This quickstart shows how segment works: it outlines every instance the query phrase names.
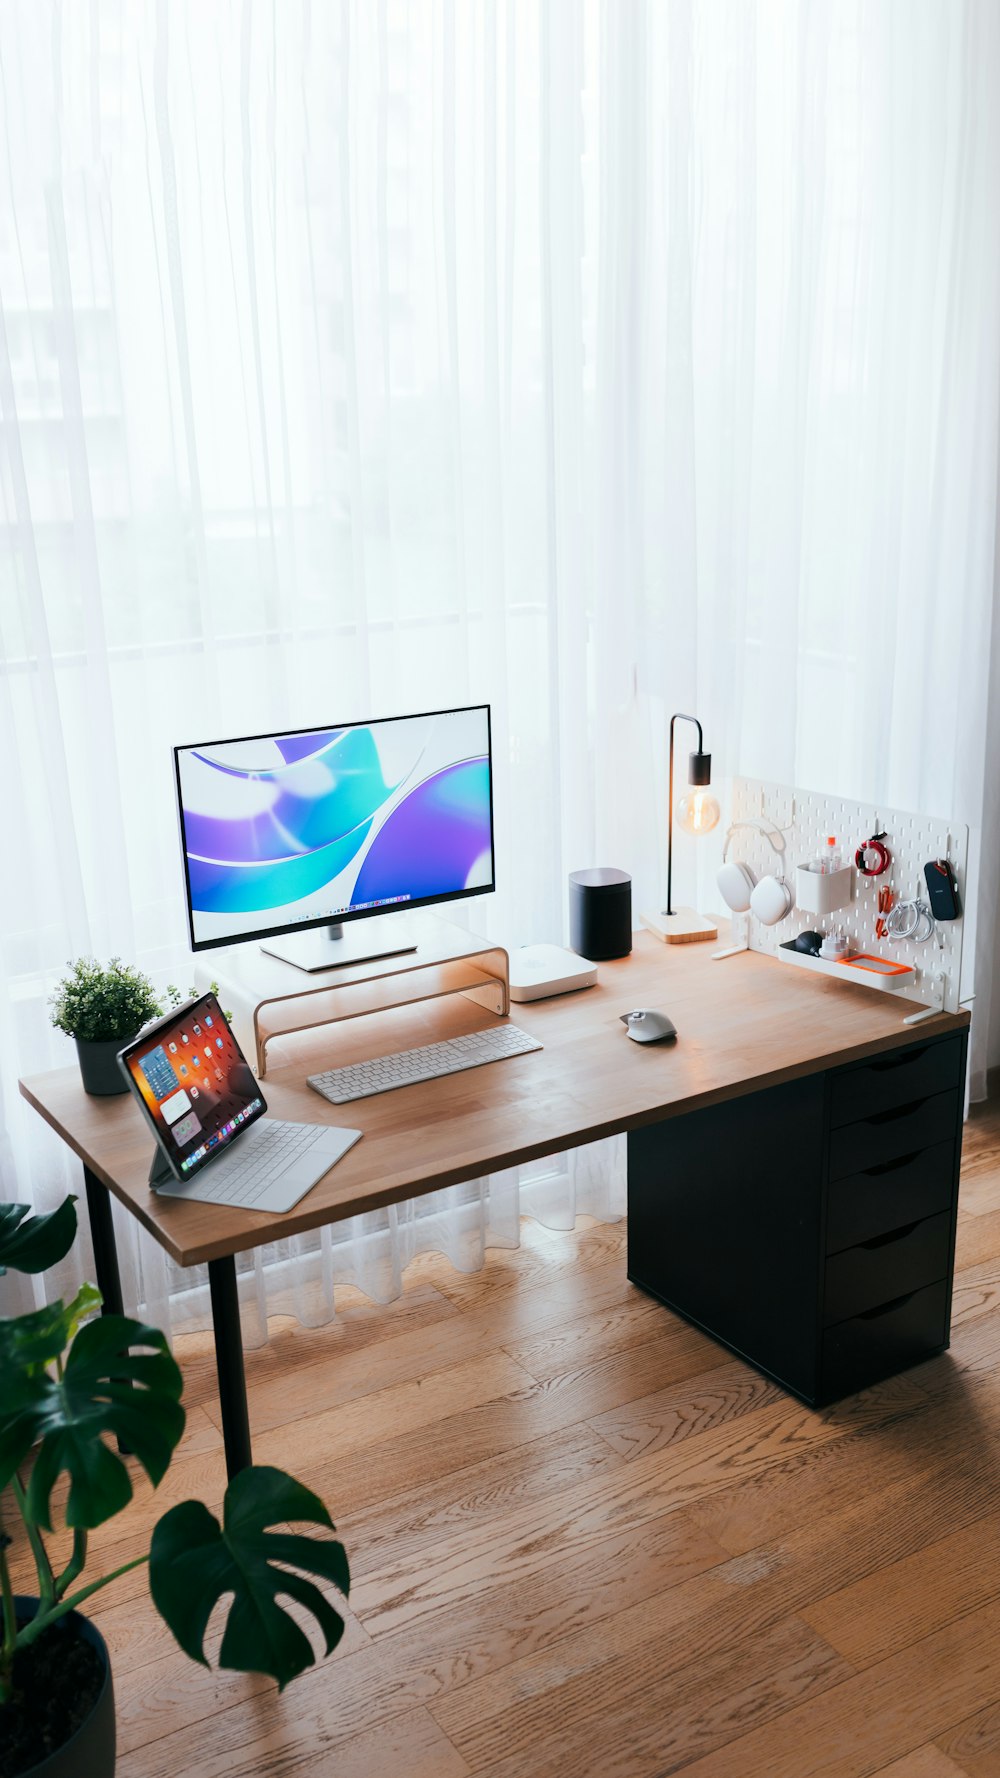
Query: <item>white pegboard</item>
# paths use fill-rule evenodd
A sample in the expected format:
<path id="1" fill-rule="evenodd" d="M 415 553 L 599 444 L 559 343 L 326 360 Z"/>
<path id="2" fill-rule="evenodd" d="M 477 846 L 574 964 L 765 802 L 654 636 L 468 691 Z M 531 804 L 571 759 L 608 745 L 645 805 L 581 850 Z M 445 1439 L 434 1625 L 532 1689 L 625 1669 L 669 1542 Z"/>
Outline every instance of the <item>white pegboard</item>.
<path id="1" fill-rule="evenodd" d="M 947 820 L 851 801 L 845 798 L 739 777 L 733 782 L 728 826 L 739 821 L 765 823 L 781 830 L 785 851 L 780 859 L 763 833 L 751 827 L 735 829 L 729 847 L 728 858 L 744 861 L 758 876 L 781 869 L 794 894 L 796 867 L 821 855 L 828 835 L 836 835 L 843 862 L 853 864 L 856 847 L 873 834 L 884 829 L 893 864 L 881 878 L 867 878 L 854 870 L 854 899 L 830 915 L 802 914 L 796 906 L 777 926 L 766 927 L 751 916 L 734 916 L 734 943 L 749 936 L 749 948 L 774 956 L 782 945 L 803 930 L 844 930 L 852 949 L 913 966 L 917 979 L 895 998 L 959 1010 L 964 918 L 939 923 L 929 941 L 877 939 L 875 929 L 878 887 L 888 885 L 899 899 L 928 899 L 923 866 L 931 859 L 949 858 L 956 875 L 963 909 L 965 899 L 968 828 Z"/>

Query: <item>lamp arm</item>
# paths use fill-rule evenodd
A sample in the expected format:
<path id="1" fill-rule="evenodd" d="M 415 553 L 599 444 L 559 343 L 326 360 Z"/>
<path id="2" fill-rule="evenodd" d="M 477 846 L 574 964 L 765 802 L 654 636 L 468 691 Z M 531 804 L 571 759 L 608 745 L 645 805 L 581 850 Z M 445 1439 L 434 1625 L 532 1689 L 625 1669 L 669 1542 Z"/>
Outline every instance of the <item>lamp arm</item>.
<path id="1" fill-rule="evenodd" d="M 668 856 L 666 913 L 669 917 L 674 911 L 671 904 L 672 890 L 673 802 L 674 762 L 674 728 L 677 720 L 683 720 L 695 724 L 698 736 L 698 753 L 704 752 L 702 726 L 698 718 L 684 713 L 676 713 L 671 716 L 669 731 L 668 807 Z"/>

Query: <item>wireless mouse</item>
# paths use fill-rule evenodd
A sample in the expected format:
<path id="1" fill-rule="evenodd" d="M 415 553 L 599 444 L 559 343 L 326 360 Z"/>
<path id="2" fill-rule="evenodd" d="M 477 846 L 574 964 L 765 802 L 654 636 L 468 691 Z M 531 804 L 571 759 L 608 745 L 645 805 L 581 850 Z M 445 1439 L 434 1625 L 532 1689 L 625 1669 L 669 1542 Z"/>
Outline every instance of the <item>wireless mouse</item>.
<path id="1" fill-rule="evenodd" d="M 670 1018 L 664 1013 L 646 1009 L 635 1009 L 621 1016 L 621 1021 L 626 1025 L 628 1037 L 639 1043 L 649 1043 L 676 1038 L 676 1029 Z"/>

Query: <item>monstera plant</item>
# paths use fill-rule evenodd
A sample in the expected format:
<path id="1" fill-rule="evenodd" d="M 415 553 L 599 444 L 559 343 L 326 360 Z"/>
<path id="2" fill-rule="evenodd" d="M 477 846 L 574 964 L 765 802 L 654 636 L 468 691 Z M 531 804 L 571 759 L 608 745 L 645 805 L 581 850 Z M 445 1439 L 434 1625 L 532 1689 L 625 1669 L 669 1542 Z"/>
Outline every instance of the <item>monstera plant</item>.
<path id="1" fill-rule="evenodd" d="M 154 1527 L 150 1550 L 92 1581 L 85 1580 L 89 1533 L 128 1507 L 133 1487 L 121 1450 L 130 1453 L 157 1487 L 183 1433 L 182 1376 L 161 1331 L 126 1317 L 97 1315 L 101 1296 L 89 1283 L 72 1298 L 0 1323 L 0 1508 L 19 1514 L 37 1574 L 37 1598 L 16 1599 L 7 1554 L 11 1540 L 0 1519 L 2 1634 L 0 1641 L 0 1772 L 109 1778 L 114 1769 L 114 1709 L 107 1651 L 96 1630 L 77 1610 L 93 1593 L 147 1562 L 152 1601 L 186 1654 L 207 1666 L 204 1637 L 213 1610 L 224 1595 L 232 1595 L 218 1659 L 220 1667 L 269 1674 L 282 1688 L 316 1659 L 310 1640 L 279 1600 L 291 1599 L 315 1616 L 329 1655 L 343 1636 L 344 1619 L 313 1576 L 347 1596 L 350 1582 L 347 1557 L 326 1508 L 316 1495 L 279 1469 L 254 1466 L 237 1475 L 226 1490 L 221 1524 L 202 1502 L 190 1499 L 169 1509 Z M 0 1204 L 0 1271 L 43 1272 L 66 1254 L 77 1232 L 74 1200 L 68 1197 L 52 1214 L 32 1216 L 24 1205 Z M 57 1517 L 73 1537 L 68 1559 L 57 1571 L 45 1542 Z M 55 1513 L 56 1482 L 66 1475 L 65 1503 Z M 321 1528 L 308 1534 L 289 1528 L 297 1523 Z"/>

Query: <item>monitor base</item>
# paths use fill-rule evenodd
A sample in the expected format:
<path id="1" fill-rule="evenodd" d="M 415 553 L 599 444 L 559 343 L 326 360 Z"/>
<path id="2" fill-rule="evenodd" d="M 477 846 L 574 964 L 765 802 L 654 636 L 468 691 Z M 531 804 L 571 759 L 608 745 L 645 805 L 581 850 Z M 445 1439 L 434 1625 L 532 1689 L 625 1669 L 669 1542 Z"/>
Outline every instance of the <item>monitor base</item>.
<path id="1" fill-rule="evenodd" d="M 260 943 L 260 950 L 308 973 L 322 972 L 417 952 L 417 941 L 402 915 L 387 915 L 345 924 L 332 923 L 301 933 L 286 934 Z"/>

